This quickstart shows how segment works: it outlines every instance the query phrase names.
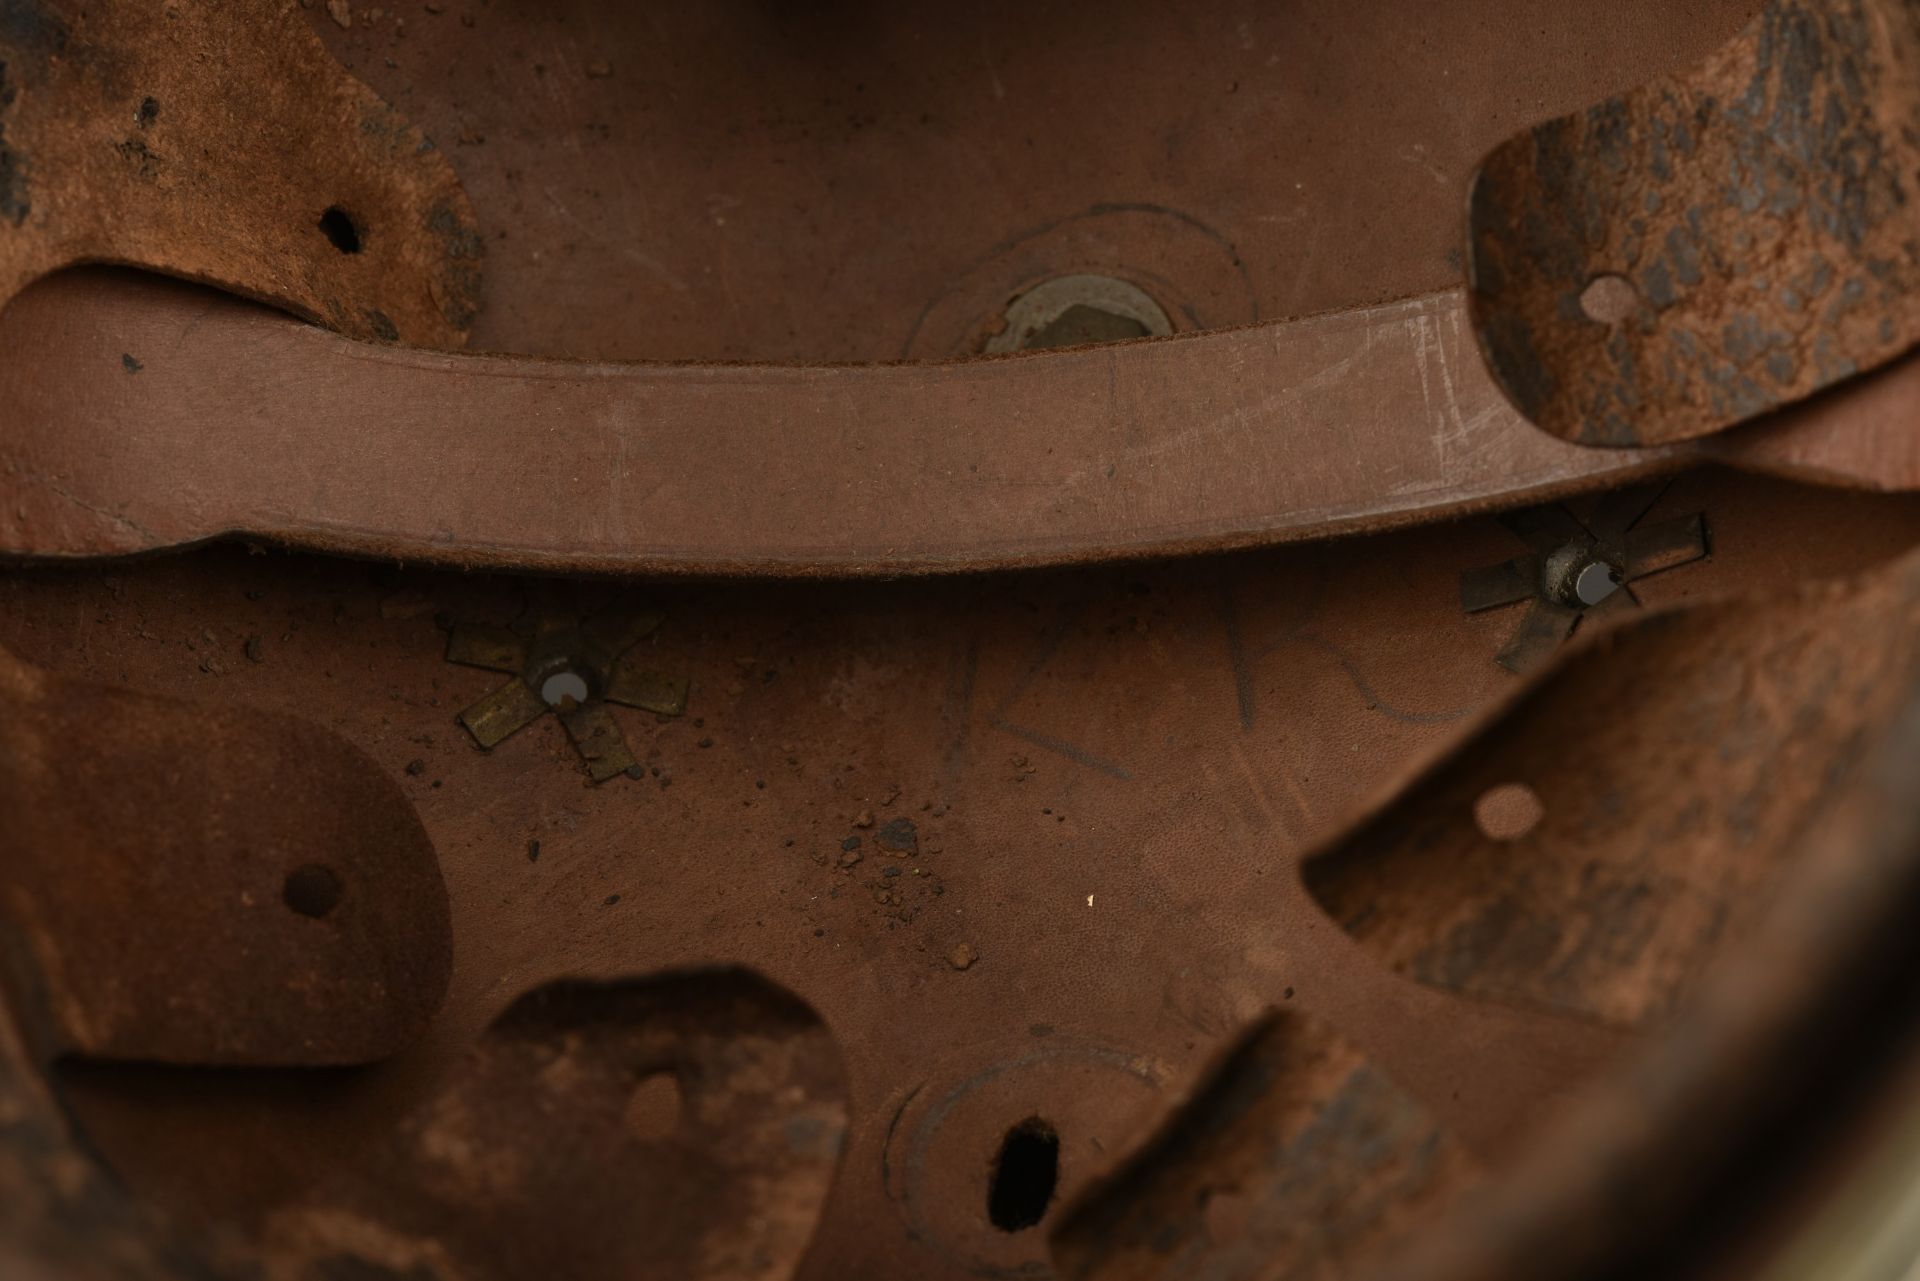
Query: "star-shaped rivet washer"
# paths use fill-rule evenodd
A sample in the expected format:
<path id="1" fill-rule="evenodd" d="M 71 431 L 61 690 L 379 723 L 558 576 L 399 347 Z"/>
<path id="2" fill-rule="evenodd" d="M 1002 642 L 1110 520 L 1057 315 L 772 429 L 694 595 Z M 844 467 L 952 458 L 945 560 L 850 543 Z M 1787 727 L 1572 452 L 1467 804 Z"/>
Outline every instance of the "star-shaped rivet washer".
<path id="1" fill-rule="evenodd" d="M 1495 661 L 1512 672 L 1525 673 L 1545 662 L 1587 617 L 1603 617 L 1641 604 L 1627 584 L 1710 556 L 1705 515 L 1697 513 L 1644 525 L 1639 523 L 1669 486 L 1667 481 L 1621 489 L 1604 497 L 1585 522 L 1560 503 L 1526 509 L 1502 515 L 1501 522 L 1530 548 L 1529 553 L 1499 564 L 1466 571 L 1460 578 L 1461 605 L 1470 614 L 1527 601 L 1532 603 Z"/>
<path id="2" fill-rule="evenodd" d="M 666 676 L 644 665 L 636 646 L 656 630 L 665 616 L 658 610 L 614 606 L 586 618 L 553 613 L 538 618 L 529 637 L 509 627 L 457 623 L 450 629 L 446 658 L 449 662 L 512 674 L 512 679 L 461 712 L 458 718 L 481 748 L 489 750 L 550 711 L 557 715 L 594 782 L 603 782 L 638 765 L 607 703 L 614 703 L 671 716 L 683 714 L 687 703 L 689 680 Z"/>

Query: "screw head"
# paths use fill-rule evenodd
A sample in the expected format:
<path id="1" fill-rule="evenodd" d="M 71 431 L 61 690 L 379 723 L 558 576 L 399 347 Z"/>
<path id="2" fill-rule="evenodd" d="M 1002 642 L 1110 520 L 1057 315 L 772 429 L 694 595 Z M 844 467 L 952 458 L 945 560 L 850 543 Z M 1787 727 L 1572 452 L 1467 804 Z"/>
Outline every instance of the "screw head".
<path id="1" fill-rule="evenodd" d="M 1575 577 L 1573 585 L 1574 595 L 1581 605 L 1590 607 L 1603 601 L 1620 588 L 1621 584 L 1619 573 L 1613 566 L 1602 560 L 1594 560 L 1582 568 Z"/>

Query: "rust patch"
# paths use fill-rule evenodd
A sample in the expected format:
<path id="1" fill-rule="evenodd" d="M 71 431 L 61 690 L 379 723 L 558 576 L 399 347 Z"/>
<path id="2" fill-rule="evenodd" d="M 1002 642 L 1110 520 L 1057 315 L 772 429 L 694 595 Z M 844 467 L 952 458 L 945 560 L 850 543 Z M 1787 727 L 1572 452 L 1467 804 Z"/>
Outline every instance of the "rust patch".
<path id="1" fill-rule="evenodd" d="M 0 1243 L 0 1256 L 13 1276 L 62 1281 L 227 1281 L 196 1250 L 127 1192 L 72 1136 L 52 1097 L 28 1064 L 11 1028 L 0 1023 Z"/>
<path id="2" fill-rule="evenodd" d="M 328 730 L 291 717 L 148 695 L 43 674 L 0 652 L 0 812 L 6 815 L 9 855 L 0 866 L 0 927 L 7 985 L 35 1053 L 198 1065 L 323 1065 L 367 1062 L 391 1054 L 416 1036 L 439 1007 L 451 968 L 451 914 L 434 851 L 410 803 L 370 759 Z"/>
<path id="3" fill-rule="evenodd" d="M 1738 954 L 1709 974 L 1667 1036 L 1650 1039 L 1626 1066 L 1533 1136 L 1501 1179 L 1457 1205 L 1445 1228 L 1412 1244 L 1376 1281 L 1464 1281 L 1516 1277 L 1550 1281 L 1665 1274 L 1672 1259 L 1698 1260 L 1683 1275 L 1727 1275 L 1726 1253 L 1745 1254 L 1753 1223 L 1772 1223 L 1791 1243 L 1785 1257 L 1770 1250 L 1764 1275 L 1838 1275 L 1797 1248 L 1819 1243 L 1836 1187 L 1857 1186 L 1864 1164 L 1887 1149 L 1877 1141 L 1912 1100 L 1914 976 L 1919 971 L 1912 924 L 1920 897 L 1920 810 L 1913 805 L 1920 754 L 1920 704 L 1910 671 L 1880 688 L 1885 724 L 1848 780 L 1847 793 L 1806 832 L 1773 907 Z M 1806 1182 L 1782 1196 L 1783 1166 Z M 1852 1210 L 1860 1204 L 1844 1192 L 1839 1204 Z"/>
<path id="4" fill-rule="evenodd" d="M 231 0 L 158 8 L 140 5 L 83 6 L 70 0 L 14 0 L 0 19 L 0 305 L 37 277 L 81 261 L 128 264 L 217 286 L 279 306 L 354 337 L 442 348 L 462 346 L 479 308 L 481 242 L 459 180 L 433 143 L 332 59 L 290 1 L 264 6 Z M 351 248 L 322 232 L 321 222 L 335 210 L 348 210 L 360 231 Z"/>
<path id="5" fill-rule="evenodd" d="M 1536 127 L 1490 153 L 1475 179 L 1470 200 L 1469 305 L 1495 379 L 1524 415 L 1557 436 L 1599 446 L 1651 445 L 1699 436 L 1767 412 L 1900 356 L 1920 338 L 1920 245 L 1913 206 L 1920 110 L 1920 10 L 1900 0 L 1776 0 L 1735 40 L 1693 70 Z"/>
<path id="6" fill-rule="evenodd" d="M 258 1256 L 275 1276 L 297 1261 L 323 1272 L 332 1259 L 435 1281 L 509 1281 L 536 1276 L 564 1281 L 614 1277 L 773 1281 L 793 1275 L 837 1169 L 847 1114 L 846 1086 L 837 1048 L 817 1016 L 796 998 L 748 972 L 724 969 L 622 982 L 550 984 L 517 1000 L 466 1054 L 437 1093 L 368 1154 L 363 1173 L 271 1217 Z M 677 1088 L 655 1089 L 664 1074 Z"/>
<path id="7" fill-rule="evenodd" d="M 1231 1281 L 1356 1275 L 1361 1262 L 1443 1202 L 1476 1172 L 1475 1164 L 1455 1140 L 1360 1053 L 1318 1021 L 1295 1013 L 1269 1016 L 1238 1040 L 1155 1138 L 1068 1214 L 1054 1236 L 1054 1257 L 1063 1278 L 1132 1281 L 1155 1278 Z"/>
<path id="8" fill-rule="evenodd" d="M 431 616 L 505 621 L 524 611 L 539 582 L 216 548 L 107 566 L 18 570 L 0 579 L 0 637 L 44 668 L 207 700 L 327 709 L 328 725 L 368 748 L 414 801 L 435 840 L 458 914 L 454 995 L 416 1050 L 375 1072 L 242 1074 L 98 1064 L 60 1083 L 93 1147 L 142 1199 L 210 1232 L 305 1203 L 318 1186 L 349 1188 L 360 1158 L 428 1100 L 510 995 L 555 973 L 643 974 L 732 958 L 800 993 L 835 1032 L 860 1086 L 847 1160 L 804 1275 L 956 1278 L 1041 1262 L 1053 1220 L 1142 1135 L 1205 1059 L 1269 1003 L 1323 1019 L 1454 1138 L 1491 1158 L 1626 1041 L 1590 1022 L 1459 998 L 1370 965 L 1299 889 L 1296 857 L 1511 684 L 1488 660 L 1506 620 L 1460 614 L 1454 575 L 1511 549 L 1497 525 L 1480 522 L 1252 557 L 1092 574 L 920 584 L 656 584 L 648 594 L 697 634 L 663 650 L 700 688 L 699 716 L 644 728 L 667 791 L 583 793 L 557 726 L 488 758 L 453 719 L 470 689 L 453 685 Z M 1714 471 L 1681 480 L 1671 510 L 1714 513 L 1717 559 L 1649 585 L 1648 601 L 1740 591 L 1761 611 L 1800 574 L 1851 572 L 1899 553 L 1920 528 L 1915 499 L 1846 496 Z M 1033 1229 L 1008 1233 L 989 1223 L 991 1164 L 1011 1126 L 1035 1116 L 1060 1136 L 1058 1198 Z M 899 817 L 915 824 L 919 855 L 895 859 L 879 837 Z M 842 871 L 842 839 L 858 833 L 864 862 Z M 202 647 L 204 626 L 218 630 L 219 675 Z M 263 663 L 248 662 L 241 641 L 264 635 Z M 1240 779 L 1294 787 L 1257 799 Z M 963 942 L 978 956 L 964 972 L 947 958 Z"/>
<path id="9" fill-rule="evenodd" d="M 1772 603 L 1727 603 L 1649 615 L 1573 654 L 1479 737 L 1461 744 L 1444 765 L 1303 869 L 1309 890 L 1351 934 L 1397 969 L 1443 990 L 1639 1026 L 1662 1017 L 1765 906 L 1806 835 L 1854 783 L 1854 767 L 1895 709 L 1883 691 L 1908 687 L 1917 669 L 1909 639 L 1920 622 L 1920 560 L 1909 557 L 1892 570 L 1850 583 L 1816 585 Z M 1475 803 L 1497 787 L 1519 783 L 1538 796 L 1544 816 L 1515 840 L 1489 836 L 1475 820 Z"/>

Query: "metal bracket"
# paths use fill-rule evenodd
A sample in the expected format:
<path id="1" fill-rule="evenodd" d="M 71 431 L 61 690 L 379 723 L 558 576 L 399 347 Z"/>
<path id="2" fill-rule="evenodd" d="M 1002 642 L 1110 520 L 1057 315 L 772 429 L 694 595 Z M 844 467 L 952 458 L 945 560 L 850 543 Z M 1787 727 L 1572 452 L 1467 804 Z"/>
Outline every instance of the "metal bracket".
<path id="1" fill-rule="evenodd" d="M 1642 526 L 1638 524 L 1668 487 L 1666 482 L 1630 487 L 1608 495 L 1585 523 L 1560 503 L 1525 509 L 1501 516 L 1502 523 L 1532 549 L 1526 555 L 1461 573 L 1461 607 L 1470 614 L 1531 600 L 1531 605 L 1495 661 L 1515 673 L 1528 672 L 1546 660 L 1589 614 L 1602 617 L 1640 604 L 1628 584 L 1710 555 L 1705 515 L 1698 513 Z"/>
<path id="2" fill-rule="evenodd" d="M 689 680 L 667 676 L 642 664 L 635 647 L 655 631 L 665 616 L 658 610 L 636 609 L 616 603 L 586 618 L 555 614 L 541 616 L 527 637 L 509 627 L 456 623 L 449 635 L 446 661 L 512 674 L 513 678 L 460 713 L 459 718 L 481 748 L 489 750 L 551 710 L 557 715 L 595 783 L 605 781 L 638 765 L 607 703 L 616 703 L 675 717 L 685 712 Z"/>

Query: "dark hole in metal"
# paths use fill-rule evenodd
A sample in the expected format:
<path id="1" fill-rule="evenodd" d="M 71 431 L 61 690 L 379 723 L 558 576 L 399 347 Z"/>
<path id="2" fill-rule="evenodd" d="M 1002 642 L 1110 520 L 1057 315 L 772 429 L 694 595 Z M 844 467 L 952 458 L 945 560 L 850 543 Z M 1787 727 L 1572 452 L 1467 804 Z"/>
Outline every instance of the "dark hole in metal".
<path id="1" fill-rule="evenodd" d="M 343 254 L 356 254 L 361 251 L 362 239 L 360 228 L 353 218 L 340 206 L 332 206 L 324 211 L 318 222 L 319 228 L 333 246 Z"/>
<path id="2" fill-rule="evenodd" d="M 1039 1224 L 1054 1196 L 1058 1179 L 1059 1138 L 1053 1128 L 1038 1117 L 1025 1120 L 1008 1130 L 995 1162 L 987 1196 L 990 1222 L 1001 1231 L 1017 1232 Z"/>
<path id="3" fill-rule="evenodd" d="M 307 864 L 296 869 L 286 877 L 283 888 L 283 900 L 289 909 L 300 915 L 316 919 L 325 917 L 339 904 L 345 889 L 338 876 L 328 867 L 318 864 Z"/>

